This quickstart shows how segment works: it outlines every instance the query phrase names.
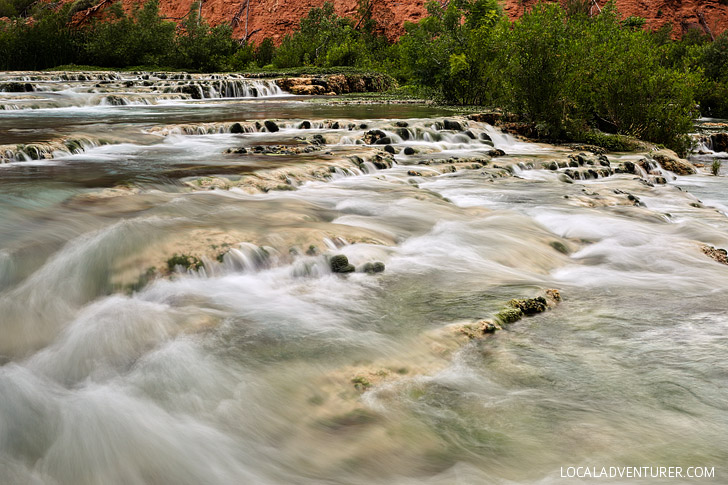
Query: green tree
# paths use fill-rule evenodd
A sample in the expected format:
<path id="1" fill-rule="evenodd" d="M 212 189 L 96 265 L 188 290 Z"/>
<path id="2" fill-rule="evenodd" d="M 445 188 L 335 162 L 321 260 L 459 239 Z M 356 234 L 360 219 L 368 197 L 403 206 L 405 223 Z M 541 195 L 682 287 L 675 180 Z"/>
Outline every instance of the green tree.
<path id="1" fill-rule="evenodd" d="M 409 23 L 405 25 L 406 33 L 399 42 L 399 50 L 403 67 L 403 75 L 426 90 L 431 95 L 452 103 L 465 104 L 483 104 L 491 102 L 497 97 L 500 87 L 497 63 L 500 58 L 500 36 L 507 28 L 502 12 L 495 0 L 460 0 L 449 2 L 445 8 L 437 2 L 427 3 L 428 15 L 417 24 Z"/>

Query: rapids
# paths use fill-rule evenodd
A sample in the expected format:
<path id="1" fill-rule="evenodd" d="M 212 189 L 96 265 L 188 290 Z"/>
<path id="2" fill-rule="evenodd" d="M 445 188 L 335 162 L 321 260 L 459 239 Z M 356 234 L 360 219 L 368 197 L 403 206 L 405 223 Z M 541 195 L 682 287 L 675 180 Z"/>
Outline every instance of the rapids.
<path id="1" fill-rule="evenodd" d="M 675 175 L 649 163 L 638 165 L 644 154 L 607 154 L 602 159 L 566 148 L 527 142 L 449 110 L 423 105 L 335 103 L 336 99 L 289 96 L 272 83 L 233 76 L 99 73 L 8 73 L 0 75 L 0 103 L 0 324 L 0 484 L 537 484 L 592 483 L 600 479 L 564 478 L 567 467 L 677 467 L 713 467 L 713 478 L 608 478 L 603 483 L 728 483 L 728 266 L 706 256 L 704 247 L 728 248 L 728 178 L 709 176 L 705 167 L 688 176 Z M 563 300 L 548 311 L 510 324 L 493 334 L 467 338 L 459 329 L 495 315 L 513 298 L 530 298 L 558 288 Z M 345 254 L 358 271 L 346 275 L 331 273 L 328 257 Z M 382 273 L 362 273 L 365 263 L 384 262 Z M 194 263 L 187 268 L 170 258 L 182 255 Z"/>

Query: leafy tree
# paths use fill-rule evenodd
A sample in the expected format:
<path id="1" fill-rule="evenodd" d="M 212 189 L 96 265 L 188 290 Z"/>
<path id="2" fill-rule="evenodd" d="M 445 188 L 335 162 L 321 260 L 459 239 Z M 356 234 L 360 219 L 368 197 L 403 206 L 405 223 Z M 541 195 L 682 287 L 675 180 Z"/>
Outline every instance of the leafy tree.
<path id="1" fill-rule="evenodd" d="M 405 24 L 406 34 L 400 41 L 399 48 L 405 76 L 424 88 L 433 96 L 442 98 L 446 101 L 462 104 L 483 104 L 493 100 L 498 90 L 498 79 L 496 61 L 499 57 L 498 33 L 505 30 L 504 18 L 496 0 L 460 0 L 449 2 L 445 8 L 437 2 L 428 2 L 427 7 L 429 15 L 416 24 Z"/>
<path id="2" fill-rule="evenodd" d="M 199 4 L 195 2 L 191 5 L 190 10 L 183 24 L 183 34 L 177 36 L 177 65 L 205 71 L 223 70 L 227 65 L 227 59 L 236 52 L 237 46 L 232 37 L 232 28 L 228 25 L 221 25 L 211 28 L 198 14 Z"/>
<path id="3" fill-rule="evenodd" d="M 149 0 L 140 8 L 135 8 L 130 15 L 125 14 L 119 2 L 113 5 L 105 19 L 95 21 L 88 33 L 88 40 L 85 45 L 88 63 L 102 66 L 121 67 L 137 65 L 168 65 L 174 51 L 175 23 L 160 19 L 158 0 Z"/>
<path id="4" fill-rule="evenodd" d="M 302 19 L 298 30 L 284 37 L 273 58 L 273 64 L 277 67 L 292 67 L 304 65 L 311 65 L 322 66 L 334 62 L 338 65 L 354 65 L 356 52 L 351 48 L 356 36 L 351 20 L 336 15 L 332 2 L 326 2 L 322 7 L 310 9 L 308 16 Z M 337 51 L 328 59 L 329 51 L 335 47 Z M 344 61 L 346 64 L 337 64 Z"/>
<path id="5" fill-rule="evenodd" d="M 259 67 L 264 67 L 272 62 L 275 51 L 275 47 L 272 38 L 266 37 L 257 47 L 254 54 L 254 58 L 256 62 Z"/>

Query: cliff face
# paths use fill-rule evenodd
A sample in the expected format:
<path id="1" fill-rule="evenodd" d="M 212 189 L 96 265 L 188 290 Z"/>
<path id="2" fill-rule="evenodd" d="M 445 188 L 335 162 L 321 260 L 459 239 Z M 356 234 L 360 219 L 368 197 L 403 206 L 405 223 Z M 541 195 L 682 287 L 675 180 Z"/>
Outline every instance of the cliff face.
<path id="1" fill-rule="evenodd" d="M 212 24 L 233 23 L 235 37 L 245 37 L 247 17 L 247 32 L 252 42 L 259 42 L 266 37 L 272 37 L 277 44 L 285 34 L 292 31 L 312 7 L 320 7 L 326 0 L 249 0 L 249 13 L 245 10 L 247 0 L 203 0 L 202 15 Z M 617 0 L 617 6 L 623 16 L 635 15 L 646 18 L 648 28 L 657 28 L 668 22 L 672 23 L 676 37 L 691 26 L 699 28 L 699 16 L 701 12 L 705 20 L 704 24 L 716 35 L 728 28 L 728 0 Z M 426 14 L 425 7 L 426 0 L 374 0 L 373 16 L 389 39 L 397 39 L 404 31 L 404 22 L 420 20 Z M 160 0 L 160 7 L 164 16 L 179 20 L 187 13 L 194 0 Z M 539 0 L 504 0 L 504 10 L 511 19 L 519 18 Z M 333 0 L 337 14 L 357 19 L 355 0 Z M 122 0 L 126 8 L 145 0 Z M 599 4 L 603 6 L 607 1 L 599 0 Z"/>

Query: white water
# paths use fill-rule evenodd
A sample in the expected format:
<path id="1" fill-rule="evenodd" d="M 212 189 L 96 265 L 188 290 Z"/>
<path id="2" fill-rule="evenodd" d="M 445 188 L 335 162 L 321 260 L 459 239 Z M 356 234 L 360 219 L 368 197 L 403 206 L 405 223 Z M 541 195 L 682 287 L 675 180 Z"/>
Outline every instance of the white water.
<path id="1" fill-rule="evenodd" d="M 641 479 L 639 483 L 723 483 L 728 472 L 727 368 L 728 306 L 721 292 L 728 284 L 728 268 L 704 255 L 699 244 L 728 248 L 727 178 L 698 174 L 650 187 L 631 173 L 565 183 L 564 171 L 538 168 L 571 153 L 565 149 L 528 143 L 457 116 L 476 137 L 438 128 L 444 114 L 419 108 L 398 115 L 408 123 L 405 141 L 384 107 L 317 108 L 301 99 L 214 104 L 204 100 L 170 107 L 127 106 L 37 110 L 21 119 L 0 115 L 4 136 L 38 137 L 115 135 L 114 143 L 47 160 L 5 164 L 0 184 L 0 483 L 87 484 L 343 483 L 348 484 L 550 484 L 594 482 L 561 477 L 561 466 L 714 466 L 714 479 Z M 545 288 L 558 288 L 565 299 L 551 311 L 514 323 L 484 340 L 453 340 L 445 327 L 492 317 L 510 298 L 533 297 Z M 380 169 L 371 161 L 355 166 L 346 157 L 379 153 L 362 141 L 369 130 L 383 130 L 396 150 L 393 168 Z M 323 134 L 327 145 L 296 154 L 253 153 L 258 145 L 313 146 L 300 139 Z M 183 252 L 196 255 L 205 265 L 199 270 L 166 274 L 166 259 Z M 229 134 L 232 121 L 253 123 L 263 111 L 282 128 Z M 332 273 L 325 257 L 344 253 L 359 271 L 345 276 Z M 493 147 L 479 138 L 484 131 L 505 154 L 476 169 L 471 160 L 487 160 Z M 361 272 L 364 263 L 384 261 L 385 271 L 374 276 Z M 227 180 L 228 189 L 206 190 L 205 180 Z M 374 384 L 363 391 L 351 380 L 364 376 Z M 163 271 L 135 286 L 151 265 Z M 180 125 L 198 126 L 201 135 L 184 135 Z M 258 190 L 266 182 L 296 190 Z M 309 177 L 309 165 L 332 177 Z M 626 193 L 637 196 L 643 205 L 629 203 Z M 225 153 L 244 146 L 247 154 Z M 306 119 L 312 129 L 296 128 Z"/>

